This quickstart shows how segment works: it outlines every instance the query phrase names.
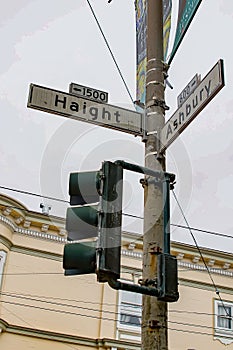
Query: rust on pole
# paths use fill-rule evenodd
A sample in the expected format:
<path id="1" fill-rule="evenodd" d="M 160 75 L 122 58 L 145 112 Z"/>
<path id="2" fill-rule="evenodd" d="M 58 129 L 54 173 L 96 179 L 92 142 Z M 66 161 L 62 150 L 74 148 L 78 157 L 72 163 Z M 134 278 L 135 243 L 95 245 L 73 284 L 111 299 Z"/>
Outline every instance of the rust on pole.
<path id="1" fill-rule="evenodd" d="M 145 143 L 145 166 L 156 171 L 165 171 L 165 157 L 158 157 L 159 145 L 158 135 L 164 124 L 164 113 L 165 109 L 164 94 L 164 76 L 165 66 L 163 61 L 164 57 L 163 50 L 163 0 L 147 0 L 147 58 L 146 81 L 146 113 L 147 137 Z M 157 262 L 158 253 L 163 252 L 163 205 L 162 188 L 154 184 L 149 181 L 145 181 L 144 190 L 144 227 L 143 250 L 143 273 L 142 280 L 145 285 L 156 284 Z M 142 349 L 146 350 L 150 349 L 163 350 L 168 350 L 167 323 L 167 303 L 159 300 L 155 297 L 144 295 L 143 300 L 142 323 Z"/>

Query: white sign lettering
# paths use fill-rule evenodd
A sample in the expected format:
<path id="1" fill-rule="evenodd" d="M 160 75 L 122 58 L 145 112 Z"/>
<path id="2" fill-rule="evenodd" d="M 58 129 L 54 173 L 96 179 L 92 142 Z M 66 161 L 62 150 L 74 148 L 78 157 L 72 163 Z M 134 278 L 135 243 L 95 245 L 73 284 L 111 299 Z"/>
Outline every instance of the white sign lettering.
<path id="1" fill-rule="evenodd" d="M 196 88 L 200 81 L 200 78 L 197 73 L 193 78 L 182 91 L 178 96 L 177 99 L 178 108 L 187 100 L 190 95 Z"/>
<path id="2" fill-rule="evenodd" d="M 163 152 L 178 136 L 189 124 L 200 112 L 212 99 L 221 89 L 224 85 L 223 68 L 223 61 L 219 60 L 217 64 L 213 68 L 201 82 L 189 97 L 184 103 L 171 117 L 167 122 L 161 131 L 160 138 L 161 145 L 160 152 Z"/>
<path id="3" fill-rule="evenodd" d="M 76 120 L 95 124 L 101 126 L 133 134 L 136 136 L 138 135 L 142 135 L 142 114 L 137 112 L 115 106 L 100 103 L 75 96 L 70 94 L 40 86 L 32 84 L 30 86 L 29 98 L 27 106 L 31 108 L 59 115 Z"/>
<path id="4" fill-rule="evenodd" d="M 69 93 L 75 95 L 92 100 L 98 102 L 107 103 L 108 101 L 108 93 L 103 91 L 88 87 L 74 83 L 71 83 L 69 87 Z"/>

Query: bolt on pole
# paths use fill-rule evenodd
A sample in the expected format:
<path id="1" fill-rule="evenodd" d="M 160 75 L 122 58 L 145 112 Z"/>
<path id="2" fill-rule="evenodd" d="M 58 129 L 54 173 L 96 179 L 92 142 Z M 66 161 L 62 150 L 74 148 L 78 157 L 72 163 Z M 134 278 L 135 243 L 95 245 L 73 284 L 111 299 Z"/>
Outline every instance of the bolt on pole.
<path id="1" fill-rule="evenodd" d="M 147 0 L 147 58 L 146 81 L 146 113 L 147 137 L 145 143 L 145 166 L 156 171 L 165 171 L 165 158 L 162 156 L 158 157 L 159 153 L 159 132 L 164 125 L 164 112 L 165 108 L 164 95 L 164 73 L 165 67 L 164 63 L 163 38 L 163 0 Z M 164 248 L 163 225 L 163 199 L 162 188 L 148 181 L 144 191 L 144 227 L 143 250 L 143 281 L 151 281 L 155 279 L 157 271 L 157 259 L 158 253 L 163 252 Z M 143 300 L 142 323 L 142 350 L 149 349 L 168 350 L 167 324 L 167 303 L 159 300 L 155 297 L 144 295 Z"/>

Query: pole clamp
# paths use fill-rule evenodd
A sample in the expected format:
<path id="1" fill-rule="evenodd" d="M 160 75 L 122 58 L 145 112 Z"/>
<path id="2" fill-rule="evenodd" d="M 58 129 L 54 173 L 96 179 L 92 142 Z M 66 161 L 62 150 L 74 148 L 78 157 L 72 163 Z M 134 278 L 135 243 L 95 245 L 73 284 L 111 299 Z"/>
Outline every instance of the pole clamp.
<path id="1" fill-rule="evenodd" d="M 162 327 L 159 321 L 157 320 L 149 320 L 148 323 L 148 327 L 151 329 L 158 329 L 162 328 Z"/>
<path id="2" fill-rule="evenodd" d="M 167 111 L 171 108 L 168 106 L 167 106 L 164 100 L 159 100 L 158 98 L 154 97 L 152 97 L 152 98 L 154 102 L 153 106 L 157 106 L 162 108 L 166 111 Z"/>
<path id="3" fill-rule="evenodd" d="M 151 100 L 148 104 L 147 102 L 147 108 L 154 106 L 156 106 L 161 107 L 164 111 L 165 109 L 165 111 L 170 109 L 170 107 L 166 105 L 165 101 L 157 98 L 155 97 L 156 96 L 152 97 L 152 102 Z"/>
<path id="4" fill-rule="evenodd" d="M 141 180 L 139 181 L 143 188 L 146 188 L 144 187 L 148 186 L 148 180 L 144 178 L 141 178 L 143 179 L 139 179 Z"/>
<path id="5" fill-rule="evenodd" d="M 139 279 L 138 282 L 141 286 L 152 287 L 157 287 L 157 279 Z"/>

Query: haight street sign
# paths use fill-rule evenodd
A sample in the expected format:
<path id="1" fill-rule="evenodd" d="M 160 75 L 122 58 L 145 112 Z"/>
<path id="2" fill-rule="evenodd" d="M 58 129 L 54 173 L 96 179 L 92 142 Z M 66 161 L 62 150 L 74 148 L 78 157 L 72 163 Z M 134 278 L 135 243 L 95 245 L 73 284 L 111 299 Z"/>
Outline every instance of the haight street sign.
<path id="1" fill-rule="evenodd" d="M 142 114 L 126 109 L 119 107 L 101 103 L 78 97 L 68 93 L 59 91 L 33 84 L 31 84 L 30 87 L 28 102 L 27 106 L 31 108 L 77 120 L 90 123 L 128 133 L 138 136 L 143 136 L 142 123 Z"/>
<path id="2" fill-rule="evenodd" d="M 213 98 L 222 88 L 224 85 L 224 78 L 223 61 L 221 58 L 200 83 L 184 103 L 171 117 L 166 123 L 161 131 L 160 136 L 161 147 L 160 148 L 160 153 L 164 152 L 165 150 L 179 135 Z"/>

